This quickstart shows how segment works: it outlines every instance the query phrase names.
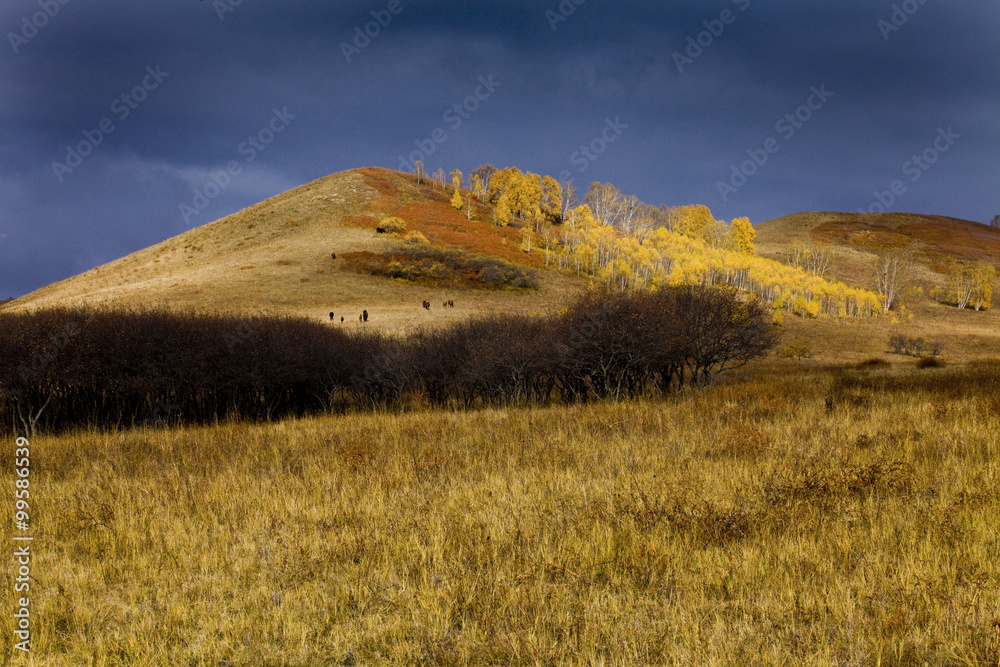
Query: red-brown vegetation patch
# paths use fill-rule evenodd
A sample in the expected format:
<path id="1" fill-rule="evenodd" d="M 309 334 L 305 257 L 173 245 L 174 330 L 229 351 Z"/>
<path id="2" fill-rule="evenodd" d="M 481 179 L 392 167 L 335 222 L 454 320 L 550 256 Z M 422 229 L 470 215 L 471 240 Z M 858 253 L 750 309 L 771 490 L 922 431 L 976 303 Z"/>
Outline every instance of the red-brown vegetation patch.
<path id="1" fill-rule="evenodd" d="M 378 210 L 386 212 L 391 215 L 400 206 L 400 186 L 405 183 L 405 176 L 401 174 L 387 170 L 375 168 L 362 168 L 357 171 L 365 177 L 365 184 L 378 191 L 379 197 L 368 206 L 369 210 Z"/>
<path id="2" fill-rule="evenodd" d="M 811 230 L 814 238 L 825 238 L 860 247 L 874 249 L 889 247 L 901 247 L 913 243 L 935 270 L 945 271 L 951 259 L 973 260 L 978 259 L 988 259 L 997 262 L 1000 257 L 1000 229 L 956 219 L 938 216 L 928 216 L 924 222 L 880 226 L 853 220 L 832 220 L 818 225 Z M 883 218 L 890 223 L 898 223 L 897 216 L 888 215 Z"/>
<path id="3" fill-rule="evenodd" d="M 884 227 L 872 226 L 849 220 L 834 220 L 819 225 L 812 230 L 813 238 L 835 239 L 851 245 L 872 248 L 899 247 L 907 245 L 911 239 L 906 235 Z"/>
<path id="4" fill-rule="evenodd" d="M 521 230 L 511 227 L 496 227 L 492 223 L 481 220 L 467 220 L 464 215 L 446 203 L 413 203 L 405 205 L 396 212 L 397 216 L 405 220 L 409 229 L 421 232 L 428 240 L 437 245 L 456 246 L 468 252 L 498 257 L 520 265 L 540 267 L 544 264 L 544 257 L 538 253 L 525 253 L 519 249 L 521 238 Z"/>
<path id="5" fill-rule="evenodd" d="M 898 230 L 926 244 L 929 250 L 942 255 L 964 259 L 988 259 L 996 262 L 1000 254 L 1000 229 L 994 228 L 984 225 L 975 225 L 945 219 L 937 222 L 905 225 Z"/>
<path id="6" fill-rule="evenodd" d="M 367 272 L 370 265 L 374 262 L 383 259 L 383 256 L 378 254 L 367 251 L 359 251 L 357 252 L 347 252 L 338 254 L 338 259 L 343 261 L 341 267 L 348 270 L 363 272 Z"/>

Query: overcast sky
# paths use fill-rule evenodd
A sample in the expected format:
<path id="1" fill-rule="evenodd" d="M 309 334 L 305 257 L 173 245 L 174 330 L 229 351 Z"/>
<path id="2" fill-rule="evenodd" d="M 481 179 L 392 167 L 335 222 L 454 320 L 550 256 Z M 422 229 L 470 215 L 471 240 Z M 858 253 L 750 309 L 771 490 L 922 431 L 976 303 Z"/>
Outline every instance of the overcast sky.
<path id="1" fill-rule="evenodd" d="M 0 297 L 17 296 L 130 253 L 327 174 L 366 165 L 396 168 L 422 155 L 428 170 L 471 169 L 486 162 L 573 180 L 583 191 L 593 180 L 608 181 L 652 204 L 706 203 L 720 220 L 746 215 L 755 223 L 803 210 L 885 210 L 941 214 L 985 222 L 1000 211 L 1000 3 L 995 0 L 715 0 L 711 1 L 595 0 L 468 2 L 420 0 L 259 0 L 4 0 L 0 13 L 0 233 Z"/>

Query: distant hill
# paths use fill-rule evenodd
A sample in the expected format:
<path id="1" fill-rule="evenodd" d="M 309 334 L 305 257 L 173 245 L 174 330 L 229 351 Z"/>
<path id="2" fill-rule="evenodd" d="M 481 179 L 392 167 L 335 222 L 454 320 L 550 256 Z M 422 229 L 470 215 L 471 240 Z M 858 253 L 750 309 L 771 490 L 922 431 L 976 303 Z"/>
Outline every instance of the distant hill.
<path id="1" fill-rule="evenodd" d="M 834 212 L 803 212 L 764 222 L 756 226 L 758 251 L 769 256 L 780 254 L 795 240 L 810 243 L 820 242 L 845 251 L 856 251 L 868 255 L 876 248 L 887 246 L 911 246 L 927 269 L 944 274 L 951 259 L 964 260 L 987 259 L 1000 265 L 1000 229 L 972 221 L 940 216 L 905 213 L 869 214 Z M 843 255 L 840 260 L 845 262 L 849 256 Z M 852 275 L 846 275 L 842 278 L 850 280 Z"/>
<path id="2" fill-rule="evenodd" d="M 1000 229 L 972 221 L 940 216 L 905 213 L 869 214 L 834 212 L 802 212 L 755 225 L 758 254 L 785 261 L 793 242 L 823 244 L 831 250 L 832 260 L 831 273 L 838 279 L 852 286 L 873 288 L 872 260 L 879 247 L 910 247 L 913 251 L 913 261 L 908 270 L 907 284 L 901 302 L 908 310 L 887 328 L 899 333 L 944 341 L 952 358 L 1000 356 L 1000 293 L 996 298 L 998 306 L 985 312 L 961 311 L 928 296 L 936 286 L 946 289 L 948 266 L 952 260 L 989 260 L 1000 268 Z M 809 322 L 788 318 L 786 336 L 811 343 L 813 348 L 830 356 L 862 356 L 865 350 L 883 355 L 888 334 L 884 323 L 849 328 L 827 321 Z"/>
<path id="3" fill-rule="evenodd" d="M 444 285 L 431 286 L 370 275 L 357 270 L 367 257 L 385 252 L 397 239 L 375 232 L 380 220 L 396 215 L 437 245 L 457 246 L 471 253 L 482 253 L 541 270 L 545 262 L 541 255 L 520 253 L 518 230 L 467 219 L 448 204 L 451 191 L 430 180 L 418 185 L 413 175 L 380 168 L 362 168 L 334 174 L 293 189 L 248 208 L 76 276 L 39 289 L 5 306 L 13 309 L 66 305 L 164 306 L 173 309 L 290 314 L 328 321 L 328 312 L 335 312 L 335 322 L 355 325 L 361 310 L 369 310 L 369 326 L 398 329 L 464 318 L 472 313 L 496 310 L 532 312 L 556 309 L 585 287 L 584 280 L 542 270 L 539 290 L 490 290 Z M 442 309 L 442 302 L 454 301 L 454 308 Z M 425 300 L 432 304 L 430 312 L 421 306 Z"/>

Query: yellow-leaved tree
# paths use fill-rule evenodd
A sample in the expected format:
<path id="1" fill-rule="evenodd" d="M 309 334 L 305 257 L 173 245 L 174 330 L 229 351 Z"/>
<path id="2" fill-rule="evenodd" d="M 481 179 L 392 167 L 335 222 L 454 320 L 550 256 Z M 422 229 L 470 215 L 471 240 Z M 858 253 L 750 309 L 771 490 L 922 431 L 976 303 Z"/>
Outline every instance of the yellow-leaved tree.
<path id="1" fill-rule="evenodd" d="M 450 174 L 454 188 L 453 196 L 450 202 L 451 206 L 460 211 L 464 208 L 464 203 L 460 192 L 460 188 L 462 180 L 462 172 L 458 169 L 454 169 Z"/>
<path id="2" fill-rule="evenodd" d="M 541 212 L 548 222 L 552 224 L 559 222 L 561 218 L 562 208 L 562 191 L 558 182 L 550 176 L 544 176 L 542 180 Z"/>
<path id="3" fill-rule="evenodd" d="M 680 206 L 673 211 L 673 231 L 692 238 L 701 238 L 704 234 L 704 230 L 714 224 L 715 220 L 707 206 L 701 205 Z"/>
<path id="4" fill-rule="evenodd" d="M 508 197 L 506 193 L 504 193 L 497 199 L 494 209 L 494 224 L 498 226 L 505 226 L 510 224 L 512 219 L 512 215 Z"/>
<path id="5" fill-rule="evenodd" d="M 754 243 L 755 235 L 755 231 L 747 217 L 733 219 L 730 226 L 731 246 L 736 251 L 751 255 L 755 253 L 755 247 Z"/>
<path id="6" fill-rule="evenodd" d="M 949 284 L 948 293 L 949 299 L 962 309 L 970 306 L 977 310 L 991 307 L 992 293 L 996 277 L 996 272 L 993 264 L 979 259 L 976 263 L 962 262 L 953 262 L 949 272 Z"/>

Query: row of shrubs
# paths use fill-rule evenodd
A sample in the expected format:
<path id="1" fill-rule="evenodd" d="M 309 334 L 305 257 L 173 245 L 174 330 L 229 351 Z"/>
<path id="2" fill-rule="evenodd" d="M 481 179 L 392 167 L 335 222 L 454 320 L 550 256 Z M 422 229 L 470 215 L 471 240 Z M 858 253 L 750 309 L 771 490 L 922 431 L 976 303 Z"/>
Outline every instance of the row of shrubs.
<path id="1" fill-rule="evenodd" d="M 909 337 L 903 334 L 893 334 L 889 340 L 889 346 L 891 351 L 897 354 L 903 354 L 916 357 L 922 357 L 926 353 L 935 358 L 939 357 L 943 353 L 944 347 L 941 343 L 934 341 L 927 341 L 921 337 Z"/>
<path id="2" fill-rule="evenodd" d="M 537 270 L 520 266 L 495 257 L 467 253 L 458 247 L 438 247 L 423 243 L 400 243 L 391 253 L 371 263 L 368 268 L 372 274 L 417 281 L 422 280 L 453 282 L 457 280 L 494 288 L 510 287 L 521 288 L 536 288 L 540 285 Z"/>
<path id="3" fill-rule="evenodd" d="M 490 315 L 403 338 L 366 331 L 349 332 L 341 328 L 289 317 L 211 316 L 160 311 L 60 310 L 0 315 L 0 421 L 5 429 L 30 432 L 84 426 L 104 428 L 163 423 L 208 423 L 227 418 L 266 420 L 325 411 L 427 405 L 466 407 L 622 398 L 706 384 L 723 371 L 766 353 L 776 342 L 768 308 L 726 289 L 685 287 L 640 294 L 590 294 L 558 316 Z"/>

